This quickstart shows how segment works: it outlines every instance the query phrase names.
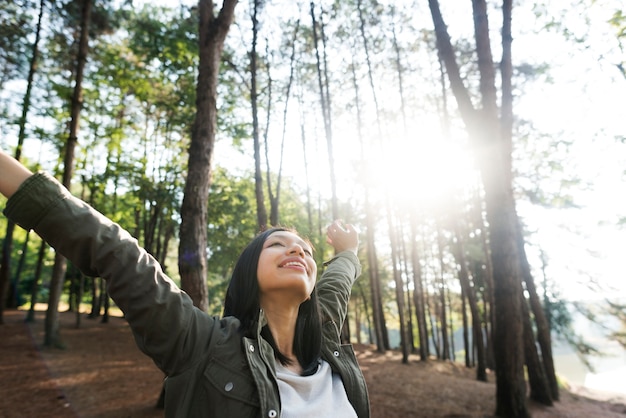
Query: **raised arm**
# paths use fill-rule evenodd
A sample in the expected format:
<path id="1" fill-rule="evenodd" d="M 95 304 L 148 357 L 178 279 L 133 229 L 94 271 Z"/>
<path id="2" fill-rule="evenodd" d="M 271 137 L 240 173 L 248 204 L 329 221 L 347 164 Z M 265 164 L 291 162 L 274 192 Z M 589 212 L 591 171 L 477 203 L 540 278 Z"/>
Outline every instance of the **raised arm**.
<path id="1" fill-rule="evenodd" d="M 32 175 L 32 172 L 12 157 L 0 149 L 0 193 L 8 198 L 11 197 L 23 182 L 25 180 Z"/>
<path id="2" fill-rule="evenodd" d="M 211 330 L 217 331 L 216 320 L 195 308 L 190 298 L 183 292 L 166 276 L 157 260 L 145 251 L 129 233 L 84 202 L 74 196 L 57 180 L 45 173 L 33 174 L 14 159 L 0 151 L 0 192 L 9 198 L 3 212 L 9 219 L 26 229 L 34 231 L 87 275 L 103 277 L 107 282 L 107 291 L 123 312 L 132 329 L 139 348 L 151 357 L 162 370 L 169 375 L 179 373 L 192 367 L 206 349 L 212 336 Z"/>
<path id="3" fill-rule="evenodd" d="M 357 255 L 359 240 L 357 231 L 354 226 L 336 221 L 327 228 L 327 241 L 335 250 L 335 255 L 329 262 L 325 263 L 325 269 L 316 286 L 321 309 L 325 320 L 333 321 L 337 327 L 337 331 L 340 330 L 347 312 L 347 307 L 353 283 L 361 273 L 361 267 Z"/>

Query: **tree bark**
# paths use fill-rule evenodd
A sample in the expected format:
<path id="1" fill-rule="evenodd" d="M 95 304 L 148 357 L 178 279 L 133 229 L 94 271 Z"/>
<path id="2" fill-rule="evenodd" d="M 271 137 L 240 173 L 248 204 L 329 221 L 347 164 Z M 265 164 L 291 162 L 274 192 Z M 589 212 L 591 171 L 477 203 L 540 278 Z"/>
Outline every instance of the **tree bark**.
<path id="1" fill-rule="evenodd" d="M 217 17 L 213 15 L 213 0 L 199 0 L 199 59 L 198 80 L 196 90 L 196 114 L 193 126 L 189 151 L 188 171 L 181 210 L 181 218 L 178 266 L 181 279 L 181 286 L 191 297 L 195 306 L 204 311 L 208 310 L 208 292 L 206 284 L 207 210 L 213 150 L 215 141 L 217 81 L 220 60 L 225 38 L 234 17 L 234 10 L 237 0 L 225 0 Z"/>

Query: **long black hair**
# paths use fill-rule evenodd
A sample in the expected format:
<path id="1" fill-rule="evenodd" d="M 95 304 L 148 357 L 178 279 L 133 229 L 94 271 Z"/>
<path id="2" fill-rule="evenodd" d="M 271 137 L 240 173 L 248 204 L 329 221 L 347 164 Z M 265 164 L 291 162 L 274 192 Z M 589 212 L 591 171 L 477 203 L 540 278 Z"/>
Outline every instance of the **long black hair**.
<path id="1" fill-rule="evenodd" d="M 258 280 L 257 276 L 258 262 L 264 243 L 270 235 L 279 231 L 298 233 L 292 229 L 281 227 L 274 227 L 259 233 L 244 249 L 236 262 L 226 294 L 224 309 L 224 316 L 233 316 L 240 320 L 240 331 L 244 336 L 255 337 L 256 328 L 259 318 L 260 309 Z M 316 373 L 321 352 L 322 327 L 315 287 L 310 298 L 300 304 L 293 345 L 296 357 L 303 369 L 303 376 Z M 276 358 L 284 365 L 288 365 L 292 362 L 279 350 L 267 325 L 261 330 L 261 335 L 273 348 Z"/>

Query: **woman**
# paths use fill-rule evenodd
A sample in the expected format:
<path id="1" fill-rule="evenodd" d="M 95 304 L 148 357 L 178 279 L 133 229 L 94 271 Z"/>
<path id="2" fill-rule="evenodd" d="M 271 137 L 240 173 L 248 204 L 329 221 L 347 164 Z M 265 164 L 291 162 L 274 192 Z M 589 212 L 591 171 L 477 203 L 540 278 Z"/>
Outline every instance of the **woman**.
<path id="1" fill-rule="evenodd" d="M 0 192 L 9 199 L 4 212 L 7 217 L 27 229 L 32 229 L 86 274 L 106 278 L 108 293 L 124 313 L 138 345 L 167 376 L 165 384 L 165 416 L 173 417 L 369 417 L 369 404 L 364 380 L 351 347 L 340 345 L 340 331 L 345 317 L 352 284 L 361 272 L 357 255 L 358 235 L 353 227 L 336 221 L 328 228 L 327 238 L 337 254 L 328 263 L 319 281 L 315 283 L 317 271 L 310 244 L 291 230 L 276 228 L 261 233 L 246 247 L 237 261 L 227 293 L 224 318 L 212 317 L 194 307 L 190 298 L 163 273 L 159 265 L 126 231 L 72 195 L 57 181 L 45 173 L 34 174 L 8 155 L 0 151 Z"/>

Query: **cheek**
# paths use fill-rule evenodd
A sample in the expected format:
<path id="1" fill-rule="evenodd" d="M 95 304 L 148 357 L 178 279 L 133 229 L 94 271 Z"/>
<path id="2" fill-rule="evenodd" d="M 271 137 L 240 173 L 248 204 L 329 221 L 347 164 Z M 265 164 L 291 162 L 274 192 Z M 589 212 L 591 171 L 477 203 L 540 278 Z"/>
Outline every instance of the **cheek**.
<path id="1" fill-rule="evenodd" d="M 315 283 L 317 279 L 317 268 L 315 264 L 313 264 L 313 266 L 311 269 L 310 278 L 312 283 L 315 284 Z"/>

